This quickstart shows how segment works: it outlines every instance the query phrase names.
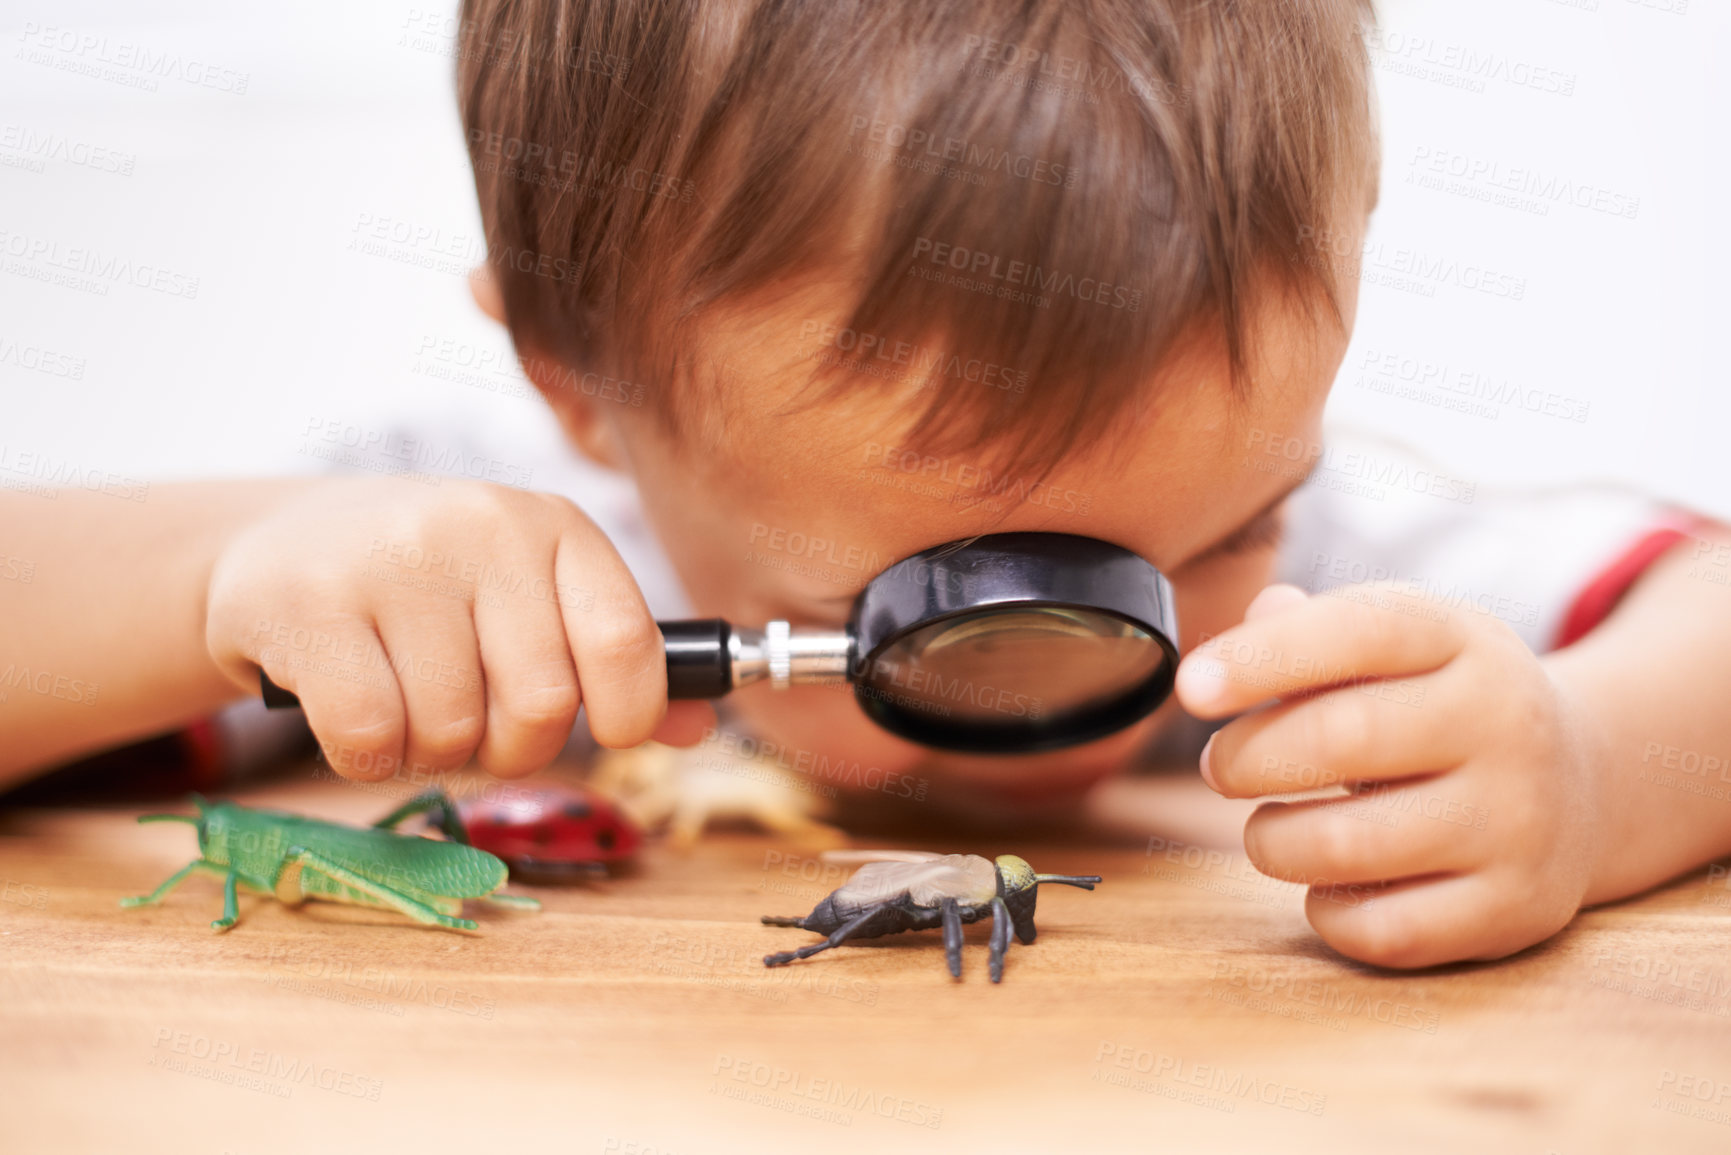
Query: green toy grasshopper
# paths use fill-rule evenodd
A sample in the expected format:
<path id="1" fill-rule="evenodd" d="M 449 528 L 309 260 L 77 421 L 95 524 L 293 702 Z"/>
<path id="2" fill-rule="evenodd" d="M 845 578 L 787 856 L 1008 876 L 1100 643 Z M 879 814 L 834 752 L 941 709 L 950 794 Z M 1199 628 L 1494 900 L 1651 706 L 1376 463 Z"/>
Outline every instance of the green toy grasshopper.
<path id="1" fill-rule="evenodd" d="M 508 868 L 496 856 L 470 846 L 443 791 L 430 791 L 411 800 L 369 830 L 276 811 L 255 809 L 228 802 L 210 803 L 194 794 L 199 816 L 152 814 L 140 816 L 139 822 L 179 821 L 196 826 L 200 856 L 165 881 L 151 894 L 120 900 L 124 908 L 158 903 L 193 872 L 205 872 L 224 878 L 224 916 L 210 923 L 214 931 L 225 931 L 237 923 L 237 883 L 291 905 L 314 899 L 397 910 L 424 924 L 464 930 L 477 929 L 477 922 L 461 917 L 463 899 L 473 898 L 511 909 L 540 910 L 540 903 L 533 898 L 495 893 L 507 882 Z M 451 842 L 400 834 L 391 829 L 412 815 L 429 811 L 447 816 L 442 825 Z"/>

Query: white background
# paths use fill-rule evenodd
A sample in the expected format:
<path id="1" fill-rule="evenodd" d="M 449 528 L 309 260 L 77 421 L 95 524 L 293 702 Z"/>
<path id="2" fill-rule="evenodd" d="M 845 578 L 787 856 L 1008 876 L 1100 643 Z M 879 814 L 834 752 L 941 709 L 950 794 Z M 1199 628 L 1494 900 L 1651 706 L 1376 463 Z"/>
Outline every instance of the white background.
<path id="1" fill-rule="evenodd" d="M 479 254 L 479 223 L 452 96 L 449 5 L 307 1 L 293 3 L 9 3 L 0 32 L 0 438 L 0 446 L 140 479 L 323 470 L 304 450 L 310 426 L 331 421 L 380 430 L 405 413 L 430 417 L 501 461 L 529 463 L 558 452 L 552 424 L 508 369 L 479 376 L 501 392 L 428 376 L 453 358 L 509 363 L 503 334 L 475 311 L 458 270 Z M 1376 70 L 1384 127 L 1383 196 L 1373 224 L 1367 275 L 1417 261 L 1403 286 L 1366 282 L 1357 331 L 1330 408 L 1330 422 L 1394 434 L 1483 485 L 1616 480 L 1731 518 L 1723 445 L 1731 414 L 1720 353 L 1727 309 L 1726 124 L 1731 94 L 1723 63 L 1731 8 L 1720 0 L 1399 0 L 1384 4 Z M 105 294 L 40 282 L 45 245 L 61 261 L 76 249 L 198 281 L 195 298 L 112 282 Z M 69 69 L 116 59 L 124 45 L 214 68 L 215 87 L 120 64 L 95 77 Z M 1511 206 L 1481 199 L 1524 178 L 1603 193 L 1633 218 L 1534 194 Z M 1416 373 L 1409 396 L 1379 393 L 1361 382 L 1367 366 L 1392 352 Z M 128 175 L 39 153 L 54 138 L 131 161 Z M 1419 184 L 1426 158 L 1494 170 L 1440 190 Z M 81 380 L 21 366 L 25 348 L 83 361 Z M 418 237 L 383 256 L 350 247 L 374 227 Z M 1507 400 L 1459 413 L 1463 373 Z M 1519 301 L 1470 287 L 1485 268 L 1521 288 Z M 154 92 L 121 82 L 153 79 Z"/>

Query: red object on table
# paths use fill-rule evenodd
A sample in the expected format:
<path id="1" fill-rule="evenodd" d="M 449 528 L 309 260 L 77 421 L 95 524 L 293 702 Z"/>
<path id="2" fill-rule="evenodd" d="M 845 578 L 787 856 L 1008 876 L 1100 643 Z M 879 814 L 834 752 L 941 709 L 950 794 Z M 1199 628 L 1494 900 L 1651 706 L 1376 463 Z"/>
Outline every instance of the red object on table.
<path id="1" fill-rule="evenodd" d="M 545 784 L 520 786 L 506 783 L 484 796 L 459 801 L 458 812 L 472 845 L 504 860 L 515 875 L 556 880 L 594 875 L 627 864 L 642 845 L 642 834 L 632 821 L 606 797 L 583 786 Z"/>

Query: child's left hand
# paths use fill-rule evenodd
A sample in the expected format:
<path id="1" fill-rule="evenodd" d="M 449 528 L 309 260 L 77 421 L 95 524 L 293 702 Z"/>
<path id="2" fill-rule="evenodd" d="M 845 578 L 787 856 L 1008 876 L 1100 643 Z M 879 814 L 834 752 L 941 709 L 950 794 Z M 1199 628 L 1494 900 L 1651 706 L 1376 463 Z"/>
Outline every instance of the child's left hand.
<path id="1" fill-rule="evenodd" d="M 1306 915 L 1324 939 L 1345 955 L 1387 967 L 1419 967 L 1467 959 L 1499 959 L 1561 930 L 1581 905 L 1592 875 L 1602 792 L 1570 701 L 1513 631 L 1496 618 L 1468 607 L 1447 607 L 1386 585 L 1358 585 L 1310 598 L 1292 586 L 1269 586 L 1252 602 L 1243 623 L 1195 648 L 1180 665 L 1175 692 L 1185 709 L 1201 718 L 1223 718 L 1269 703 L 1219 730 L 1201 756 L 1203 778 L 1226 797 L 1261 797 L 1345 785 L 1354 795 L 1263 804 L 1243 831 L 1246 852 L 1259 871 L 1310 886 Z"/>

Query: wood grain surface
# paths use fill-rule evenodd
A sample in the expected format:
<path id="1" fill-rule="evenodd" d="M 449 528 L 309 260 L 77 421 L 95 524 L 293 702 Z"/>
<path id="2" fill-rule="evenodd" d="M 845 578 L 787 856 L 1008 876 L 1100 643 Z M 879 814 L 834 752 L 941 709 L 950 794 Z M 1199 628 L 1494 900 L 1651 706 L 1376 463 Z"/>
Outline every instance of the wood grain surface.
<path id="1" fill-rule="evenodd" d="M 657 1153 L 807 1151 L 1378 1151 L 1731 1151 L 1731 894 L 1720 871 L 1704 872 L 1641 899 L 1586 913 L 1554 940 L 1505 962 L 1395 975 L 1348 963 L 1323 946 L 1303 921 L 1300 888 L 1261 879 L 1240 856 L 1162 840 L 931 847 L 1027 856 L 1040 871 L 1104 874 L 1096 893 L 1053 886 L 1040 897 L 1038 942 L 1012 946 L 1003 984 L 986 981 L 985 923 L 969 928 L 962 983 L 948 978 L 937 934 L 901 935 L 770 971 L 760 957 L 814 940 L 806 931 L 760 926 L 759 915 L 804 913 L 846 874 L 770 837 L 715 835 L 687 855 L 656 844 L 633 875 L 571 888 L 515 888 L 544 900 L 540 915 L 470 907 L 478 933 L 423 929 L 395 914 L 242 896 L 240 925 L 225 935 L 208 930 L 221 905 L 219 882 L 193 878 L 159 907 L 122 911 L 118 899 L 147 891 L 194 855 L 193 832 L 181 825 L 135 825 L 136 808 L 0 812 L 0 1093 L 5 1151 L 317 1152 L 439 1150 Z M 239 800 L 365 823 L 402 795 L 299 780 L 241 796 Z"/>

